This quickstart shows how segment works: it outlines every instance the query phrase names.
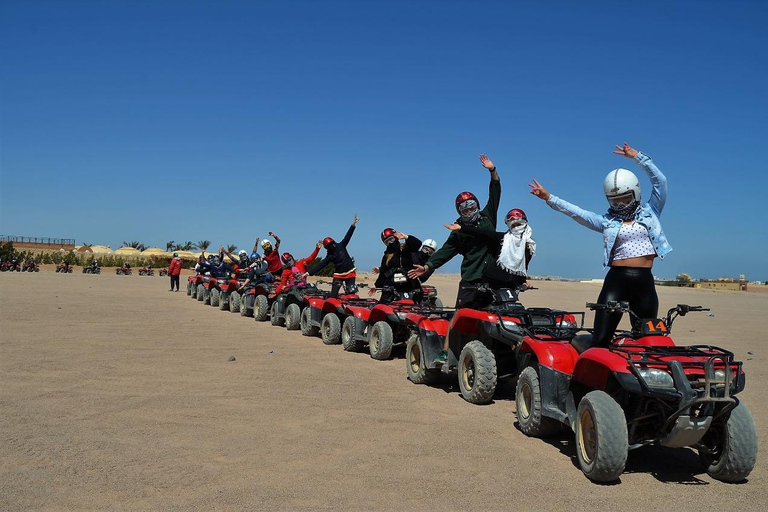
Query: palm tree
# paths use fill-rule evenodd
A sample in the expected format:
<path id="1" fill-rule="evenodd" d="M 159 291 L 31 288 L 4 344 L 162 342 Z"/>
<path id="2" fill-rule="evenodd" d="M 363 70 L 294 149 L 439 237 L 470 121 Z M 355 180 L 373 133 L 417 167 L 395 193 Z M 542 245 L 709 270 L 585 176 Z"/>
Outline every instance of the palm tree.
<path id="1" fill-rule="evenodd" d="M 175 250 L 174 243 L 174 241 L 172 240 L 166 243 L 166 249 L 169 253 L 171 250 Z"/>
<path id="2" fill-rule="evenodd" d="M 186 251 L 190 251 L 194 248 L 194 244 L 190 241 L 187 241 L 181 246 L 180 250 Z"/>
<path id="3" fill-rule="evenodd" d="M 231 244 L 227 246 L 227 252 L 231 253 L 236 251 L 237 250 L 237 246 L 233 244 Z"/>
<path id="4" fill-rule="evenodd" d="M 137 241 L 125 242 L 124 240 L 123 245 L 125 246 L 132 247 L 140 251 L 146 250 L 146 246 L 144 244 Z"/>
<path id="5" fill-rule="evenodd" d="M 193 245 L 202 251 L 205 251 L 210 246 L 211 242 L 207 240 L 202 240 Z"/>

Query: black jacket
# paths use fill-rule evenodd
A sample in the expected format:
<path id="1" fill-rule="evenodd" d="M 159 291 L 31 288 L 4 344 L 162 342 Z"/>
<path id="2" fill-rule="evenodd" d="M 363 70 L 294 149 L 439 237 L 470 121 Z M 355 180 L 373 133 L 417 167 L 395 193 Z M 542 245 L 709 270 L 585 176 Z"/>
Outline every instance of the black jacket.
<path id="1" fill-rule="evenodd" d="M 355 224 L 351 225 L 342 241 L 338 243 L 333 251 L 328 251 L 324 259 L 318 264 L 309 269 L 309 275 L 315 275 L 330 263 L 334 263 L 335 273 L 345 273 L 354 269 L 354 263 L 346 248 L 355 230 Z"/>
<path id="2" fill-rule="evenodd" d="M 417 238 L 409 235 L 405 242 L 405 246 L 401 248 L 399 241 L 388 245 L 382 258 L 379 269 L 379 274 L 374 285 L 378 288 L 395 285 L 394 278 L 395 273 L 399 271 L 406 275 L 409 270 L 412 269 L 414 258 L 421 246 L 421 241 Z M 408 289 L 415 289 L 420 287 L 419 280 L 408 279 Z"/>

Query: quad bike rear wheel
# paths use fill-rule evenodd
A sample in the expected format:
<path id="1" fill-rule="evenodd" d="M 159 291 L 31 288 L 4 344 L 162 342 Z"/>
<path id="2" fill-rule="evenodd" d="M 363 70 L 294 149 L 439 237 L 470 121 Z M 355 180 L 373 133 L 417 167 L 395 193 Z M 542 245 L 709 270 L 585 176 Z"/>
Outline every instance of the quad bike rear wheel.
<path id="1" fill-rule="evenodd" d="M 300 317 L 301 329 L 302 335 L 307 336 L 315 336 L 319 333 L 319 328 L 311 324 L 311 314 L 310 307 L 306 307 L 302 312 Z"/>
<path id="2" fill-rule="evenodd" d="M 575 432 L 577 457 L 583 473 L 592 481 L 606 483 L 616 481 L 624 470 L 628 454 L 628 434 L 625 414 L 620 405 L 607 393 L 598 390 L 590 392 L 584 396 L 578 405 Z"/>
<path id="3" fill-rule="evenodd" d="M 354 352 L 358 352 L 362 350 L 363 346 L 361 342 L 357 340 L 358 335 L 356 325 L 356 320 L 354 316 L 348 316 L 345 320 L 342 326 L 341 339 L 342 345 L 345 351 Z"/>
<path id="4" fill-rule="evenodd" d="M 387 360 L 391 355 L 393 344 L 393 334 L 391 326 L 385 321 L 377 321 L 370 330 L 369 339 L 369 349 L 371 357 L 378 360 Z"/>
<path id="5" fill-rule="evenodd" d="M 197 300 L 201 302 L 204 302 L 205 293 L 205 289 L 203 285 L 200 283 L 197 287 L 196 292 Z"/>
<path id="6" fill-rule="evenodd" d="M 439 297 L 434 297 L 433 301 L 432 299 L 432 304 L 435 310 L 439 311 L 443 311 L 444 305 L 442 301 Z"/>
<path id="7" fill-rule="evenodd" d="M 241 316 L 253 316 L 253 311 L 254 299 L 255 297 L 246 292 L 241 298 L 240 311 Z"/>
<path id="8" fill-rule="evenodd" d="M 538 373 L 534 367 L 528 366 L 519 375 L 516 388 L 516 414 L 521 429 L 526 435 L 534 437 L 544 437 L 559 431 L 561 427 L 559 422 L 551 418 L 542 416 L 542 402 L 540 385 Z"/>
<path id="9" fill-rule="evenodd" d="M 223 310 L 227 310 L 229 306 L 229 300 L 224 300 L 225 296 L 225 292 L 223 291 L 219 291 L 220 296 L 219 301 L 219 309 L 223 311 Z"/>
<path id="10" fill-rule="evenodd" d="M 407 372 L 408 377 L 414 384 L 434 384 L 439 378 L 440 370 L 435 368 L 427 368 L 425 364 L 423 346 L 420 338 L 417 333 L 413 333 L 407 342 L 406 352 Z"/>
<path id="11" fill-rule="evenodd" d="M 276 326 L 281 326 L 285 325 L 285 318 L 281 318 L 278 314 L 278 302 L 279 301 L 275 300 L 272 305 L 270 311 L 270 321 L 271 325 Z"/>
<path id="12" fill-rule="evenodd" d="M 194 283 L 191 283 L 191 297 L 192 299 L 196 299 L 197 297 L 197 291 L 198 285 Z"/>
<path id="13" fill-rule="evenodd" d="M 236 291 L 231 291 L 229 298 L 229 308 L 230 312 L 237 313 L 240 311 L 241 303 L 241 298 L 240 294 Z"/>
<path id="14" fill-rule="evenodd" d="M 255 300 L 253 316 L 254 316 L 255 320 L 261 322 L 266 321 L 269 313 L 269 306 L 267 297 L 263 295 L 257 295 Z"/>
<path id="15" fill-rule="evenodd" d="M 459 359 L 458 373 L 460 390 L 465 400 L 475 404 L 486 404 L 491 402 L 497 383 L 497 368 L 495 356 L 482 342 L 476 340 L 466 344 L 461 353 Z"/>
<path id="16" fill-rule="evenodd" d="M 338 317 L 335 313 L 328 313 L 323 318 L 321 324 L 321 332 L 323 343 L 329 345 L 338 344 L 340 341 L 341 323 Z"/>
<path id="17" fill-rule="evenodd" d="M 192 291 L 192 282 L 190 281 L 187 282 L 186 293 L 188 296 L 191 295 Z"/>
<path id="18" fill-rule="evenodd" d="M 286 309 L 285 316 L 285 325 L 287 330 L 297 330 L 300 328 L 301 312 L 300 308 L 297 304 L 293 303 L 288 305 Z"/>
<path id="19" fill-rule="evenodd" d="M 714 421 L 702 440 L 699 450 L 700 459 L 707 472 L 711 477 L 724 482 L 739 482 L 745 480 L 755 466 L 758 444 L 756 429 L 752 415 L 745 403 L 740 401 L 727 418 L 721 417 Z"/>

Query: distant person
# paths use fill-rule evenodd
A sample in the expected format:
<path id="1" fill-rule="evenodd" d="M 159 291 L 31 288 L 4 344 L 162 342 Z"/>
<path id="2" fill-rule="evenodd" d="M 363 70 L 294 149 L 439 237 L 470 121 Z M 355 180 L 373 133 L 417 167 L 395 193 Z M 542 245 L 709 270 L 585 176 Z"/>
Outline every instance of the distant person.
<path id="1" fill-rule="evenodd" d="M 178 253 L 173 253 L 173 258 L 170 262 L 168 272 L 170 279 L 171 286 L 169 291 L 174 291 L 174 283 L 175 285 L 175 291 L 178 292 L 180 284 L 180 276 L 182 267 L 182 263 Z"/>
<path id="2" fill-rule="evenodd" d="M 635 174 L 628 170 L 620 168 L 612 171 L 606 176 L 603 185 L 606 198 L 609 204 L 608 212 L 601 215 L 580 208 L 550 193 L 534 178 L 530 193 L 547 202 L 550 207 L 567 215 L 586 227 L 603 234 L 604 248 L 604 267 L 610 267 L 597 301 L 601 305 L 613 301 L 627 301 L 633 312 L 640 318 L 655 318 L 658 313 L 658 301 L 652 269 L 656 257 L 664 257 L 672 250 L 661 227 L 659 219 L 667 198 L 667 179 L 647 155 L 625 144 L 617 147 L 613 153 L 634 159 L 649 176 L 652 186 L 651 197 L 647 203 L 641 204 L 640 184 Z M 596 310 L 594 323 L 593 346 L 608 346 L 622 317 L 621 313 Z"/>
<path id="3" fill-rule="evenodd" d="M 327 252 L 325 257 L 321 262 L 310 269 L 307 275 L 315 275 L 331 263 L 334 265 L 334 272 L 332 281 L 331 294 L 334 298 L 338 296 L 342 283 L 346 287 L 346 291 L 351 294 L 357 292 L 356 279 L 356 268 L 353 260 L 347 250 L 347 246 L 360 219 L 355 215 L 352 223 L 341 242 L 337 244 L 332 237 L 326 237 L 322 243 Z"/>

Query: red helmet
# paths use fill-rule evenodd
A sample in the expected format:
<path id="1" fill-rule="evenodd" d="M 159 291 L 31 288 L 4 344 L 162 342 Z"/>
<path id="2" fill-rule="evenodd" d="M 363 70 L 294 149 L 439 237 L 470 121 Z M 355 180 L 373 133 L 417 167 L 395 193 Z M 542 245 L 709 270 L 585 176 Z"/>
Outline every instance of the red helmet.
<path id="1" fill-rule="evenodd" d="M 333 244 L 336 242 L 330 237 L 326 237 L 323 241 L 322 243 L 325 249 L 326 248 L 327 249 L 329 245 Z"/>
<path id="2" fill-rule="evenodd" d="M 467 202 L 465 201 L 474 200 L 477 206 L 479 209 L 479 202 L 477 198 L 473 193 L 467 191 L 463 191 L 465 192 L 460 193 L 456 198 L 455 204 L 457 212 L 461 215 L 461 204 Z"/>
<path id="3" fill-rule="evenodd" d="M 284 252 L 281 257 L 283 263 L 287 265 L 287 264 L 292 263 L 295 261 L 293 257 L 290 253 L 286 252 Z"/>
<path id="4" fill-rule="evenodd" d="M 387 228 L 382 231 L 381 235 L 381 239 L 383 243 L 387 244 L 387 245 L 392 242 L 396 239 L 395 237 L 396 231 L 392 228 Z"/>
<path id="5" fill-rule="evenodd" d="M 513 220 L 517 220 L 521 219 L 527 221 L 527 217 L 524 211 L 516 208 L 511 210 L 506 214 L 505 223 L 508 223 Z"/>

